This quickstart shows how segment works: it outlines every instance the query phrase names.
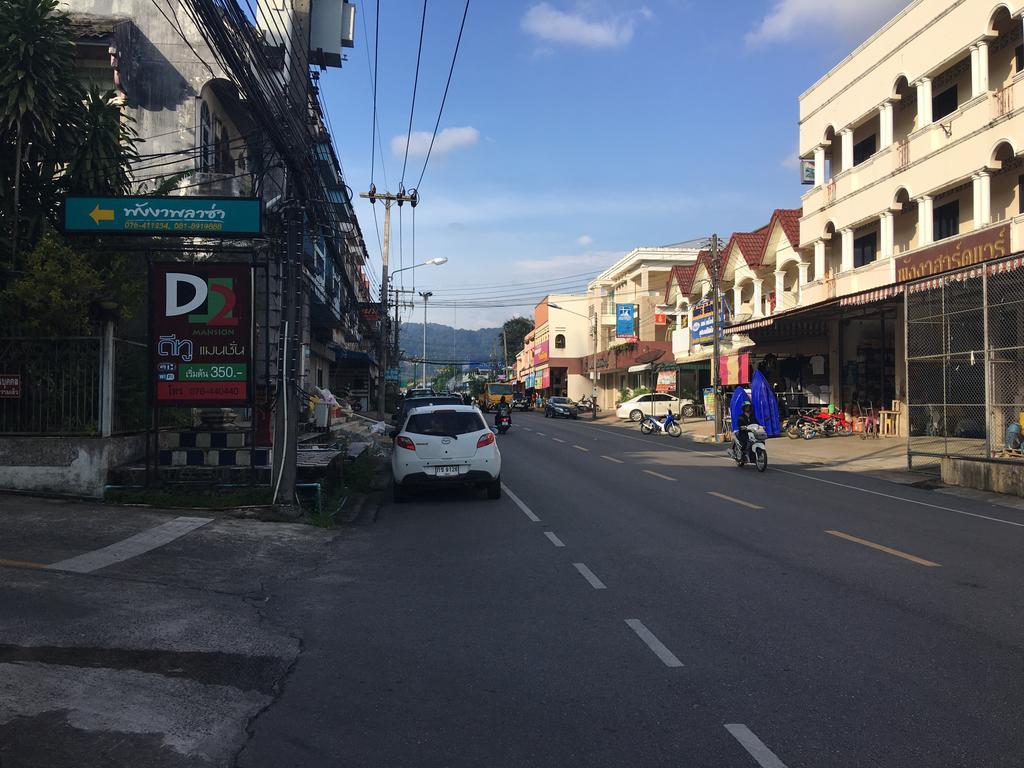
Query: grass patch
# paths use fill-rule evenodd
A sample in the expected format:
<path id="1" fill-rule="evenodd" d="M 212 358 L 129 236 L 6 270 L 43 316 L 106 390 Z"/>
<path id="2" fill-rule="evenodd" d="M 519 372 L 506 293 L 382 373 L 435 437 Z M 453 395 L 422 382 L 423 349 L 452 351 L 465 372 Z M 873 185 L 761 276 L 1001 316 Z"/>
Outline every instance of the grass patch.
<path id="1" fill-rule="evenodd" d="M 228 509 L 244 506 L 266 505 L 271 503 L 272 490 L 268 487 L 252 487 L 250 488 L 224 489 L 211 488 L 199 490 L 158 488 L 146 489 L 112 489 L 105 494 L 104 499 L 107 503 L 124 504 L 144 504 L 156 507 L 181 507 L 215 509 Z"/>

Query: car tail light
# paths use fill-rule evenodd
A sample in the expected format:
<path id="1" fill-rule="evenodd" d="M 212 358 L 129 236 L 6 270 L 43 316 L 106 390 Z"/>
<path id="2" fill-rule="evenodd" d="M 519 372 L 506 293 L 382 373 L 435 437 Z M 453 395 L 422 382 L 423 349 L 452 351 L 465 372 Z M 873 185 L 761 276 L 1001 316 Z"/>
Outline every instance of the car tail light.
<path id="1" fill-rule="evenodd" d="M 415 451 L 415 445 L 412 440 L 408 437 L 404 435 L 400 435 L 395 439 L 396 446 L 405 449 Z"/>
<path id="2" fill-rule="evenodd" d="M 495 443 L 495 437 L 493 433 L 489 431 L 478 439 L 477 446 L 478 449 Z"/>

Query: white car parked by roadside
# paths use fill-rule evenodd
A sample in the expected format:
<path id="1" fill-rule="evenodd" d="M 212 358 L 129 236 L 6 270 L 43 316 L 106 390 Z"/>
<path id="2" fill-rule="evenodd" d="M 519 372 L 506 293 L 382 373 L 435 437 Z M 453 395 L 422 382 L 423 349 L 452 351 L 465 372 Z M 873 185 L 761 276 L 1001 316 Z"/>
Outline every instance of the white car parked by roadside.
<path id="1" fill-rule="evenodd" d="M 621 403 L 616 410 L 617 418 L 638 422 L 646 415 L 652 415 L 657 418 L 663 418 L 670 408 L 674 415 L 689 418 L 698 415 L 698 409 L 691 399 L 682 399 L 666 393 L 654 393 L 650 394 L 639 395 Z"/>
<path id="2" fill-rule="evenodd" d="M 501 458 L 493 431 L 488 427 L 479 409 L 474 406 L 444 404 L 412 409 L 395 436 L 391 462 L 392 467 L 394 500 L 399 503 L 407 499 L 410 489 L 457 485 L 486 488 L 488 499 L 499 499 L 501 494 L 500 472 Z"/>

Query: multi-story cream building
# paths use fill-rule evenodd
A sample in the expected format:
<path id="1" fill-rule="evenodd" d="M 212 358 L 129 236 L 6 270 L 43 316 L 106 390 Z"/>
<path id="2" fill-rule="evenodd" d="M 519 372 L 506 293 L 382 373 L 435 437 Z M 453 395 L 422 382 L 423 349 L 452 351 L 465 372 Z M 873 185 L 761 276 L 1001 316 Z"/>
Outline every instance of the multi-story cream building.
<path id="1" fill-rule="evenodd" d="M 674 267 L 697 264 L 699 249 L 685 245 L 672 246 L 635 248 L 595 278 L 588 286 L 589 312 L 598 316 L 597 393 L 599 405 L 605 409 L 613 408 L 620 392 L 627 387 L 651 386 L 651 364 L 672 362 L 672 332 L 663 299 Z M 617 327 L 616 305 L 627 305 L 633 308 L 632 335 L 623 335 Z M 591 373 L 594 363 L 588 358 L 584 363 L 584 370 Z"/>
<path id="2" fill-rule="evenodd" d="M 912 454 L 974 460 L 1007 455 L 1007 430 L 1020 422 L 1024 360 L 1024 312 L 1021 308 L 1020 252 L 1024 247 L 1024 172 L 1019 154 L 1024 150 L 1024 3 L 986 0 L 915 0 L 800 96 L 800 155 L 814 163 L 814 186 L 804 195 L 799 248 L 808 256 L 807 283 L 801 291 L 802 316 L 818 316 L 828 324 L 829 345 L 842 369 L 831 372 L 838 400 L 855 396 L 861 379 L 878 378 L 886 406 L 891 394 Z M 862 324 L 863 346 L 850 344 L 840 325 L 855 316 Z M 829 306 L 842 310 L 837 317 L 825 315 Z"/>

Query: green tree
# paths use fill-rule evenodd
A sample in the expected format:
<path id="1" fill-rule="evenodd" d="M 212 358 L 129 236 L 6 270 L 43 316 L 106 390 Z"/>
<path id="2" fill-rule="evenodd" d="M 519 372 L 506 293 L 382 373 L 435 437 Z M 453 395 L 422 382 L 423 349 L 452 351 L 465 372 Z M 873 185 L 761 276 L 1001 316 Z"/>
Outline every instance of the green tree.
<path id="1" fill-rule="evenodd" d="M 504 322 L 498 342 L 501 346 L 503 334 L 505 338 L 504 341 L 507 346 L 508 362 L 510 366 L 514 364 L 515 358 L 524 347 L 526 335 L 534 329 L 534 323 L 532 319 L 520 316 L 516 316 Z M 499 355 L 504 356 L 504 349 L 499 345 Z"/>
<path id="2" fill-rule="evenodd" d="M 114 91 L 103 92 L 92 84 L 81 107 L 81 119 L 76 137 L 77 143 L 66 170 L 64 187 L 67 192 L 72 194 L 112 196 L 130 194 L 132 182 L 131 167 L 140 160 L 137 148 L 138 137 L 130 118 L 123 116 Z"/>
<path id="3" fill-rule="evenodd" d="M 73 139 L 81 114 L 82 88 L 75 75 L 73 42 L 67 15 L 57 10 L 58 0 L 0 0 L 0 171 L 3 183 L 0 192 L 3 197 L 4 235 L 10 238 L 12 268 L 23 229 L 36 236 L 40 234 L 39 213 L 52 211 L 60 194 L 54 187 L 55 176 L 67 158 L 67 150 L 77 144 Z M 28 223 L 23 213 L 23 196 L 29 212 Z"/>

